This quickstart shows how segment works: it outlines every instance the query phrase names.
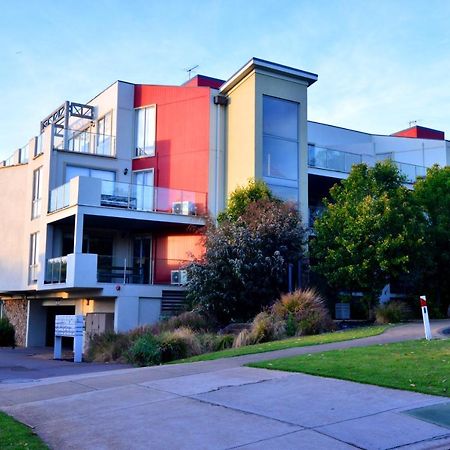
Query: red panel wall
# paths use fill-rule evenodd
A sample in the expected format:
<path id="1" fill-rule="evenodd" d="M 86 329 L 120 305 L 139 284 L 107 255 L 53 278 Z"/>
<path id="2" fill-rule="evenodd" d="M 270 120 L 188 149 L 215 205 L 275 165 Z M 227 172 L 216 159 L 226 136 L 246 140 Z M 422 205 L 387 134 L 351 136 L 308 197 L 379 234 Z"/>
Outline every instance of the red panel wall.
<path id="1" fill-rule="evenodd" d="M 154 279 L 155 283 L 170 283 L 170 278 L 171 270 L 177 270 L 184 265 L 186 261 L 201 257 L 204 251 L 201 236 L 197 234 L 175 234 L 168 236 L 158 236 L 155 240 L 155 274 Z"/>
<path id="2" fill-rule="evenodd" d="M 404 137 L 419 138 L 426 139 L 445 140 L 445 133 L 441 131 L 419 126 L 415 126 L 404 130 L 403 130 L 393 134 L 393 136 Z"/>
<path id="3" fill-rule="evenodd" d="M 210 130 L 210 87 L 200 87 L 135 85 L 135 107 L 140 107 L 156 103 L 156 157 L 134 159 L 132 166 L 133 170 L 141 170 L 147 168 L 155 168 L 155 186 L 207 193 L 208 187 L 208 173 Z"/>

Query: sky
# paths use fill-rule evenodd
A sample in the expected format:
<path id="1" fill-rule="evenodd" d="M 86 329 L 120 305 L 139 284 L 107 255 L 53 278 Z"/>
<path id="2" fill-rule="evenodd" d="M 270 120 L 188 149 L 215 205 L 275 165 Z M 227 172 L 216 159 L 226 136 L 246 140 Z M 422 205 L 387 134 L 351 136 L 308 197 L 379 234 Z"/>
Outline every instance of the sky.
<path id="1" fill-rule="evenodd" d="M 253 56 L 319 74 L 319 79 L 308 91 L 308 119 L 372 133 L 389 134 L 408 127 L 409 121 L 444 131 L 450 140 L 450 1 L 444 0 L 270 0 L 126 0 L 79 0 L 70 2 L 43 0 L 2 0 L 0 18 L 0 159 L 4 159 L 39 133 L 39 122 L 66 100 L 85 103 L 117 79 L 138 83 L 179 85 L 188 79 L 186 68 L 199 65 L 198 73 L 226 80 Z"/>

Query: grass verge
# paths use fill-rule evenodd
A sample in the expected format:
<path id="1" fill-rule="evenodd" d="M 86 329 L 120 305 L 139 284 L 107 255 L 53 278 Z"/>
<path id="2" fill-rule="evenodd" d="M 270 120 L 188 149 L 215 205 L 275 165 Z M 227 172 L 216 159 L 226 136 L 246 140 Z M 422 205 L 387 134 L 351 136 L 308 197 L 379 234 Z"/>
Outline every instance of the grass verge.
<path id="1" fill-rule="evenodd" d="M 304 373 L 347 380 L 393 388 L 450 397 L 450 340 L 417 340 L 405 342 L 379 345 L 360 348 L 344 349 L 261 362 L 248 365 L 254 367 Z"/>
<path id="2" fill-rule="evenodd" d="M 48 448 L 38 436 L 28 427 L 18 422 L 11 417 L 4 413 L 0 412 L 0 449 L 5 450 L 27 449 L 36 450 L 48 450 Z"/>
<path id="3" fill-rule="evenodd" d="M 238 356 L 267 352 L 297 347 L 301 347 L 331 343 L 362 338 L 378 335 L 384 332 L 388 328 L 387 324 L 382 326 L 374 326 L 358 328 L 342 331 L 328 333 L 324 333 L 319 335 L 297 337 L 247 346 L 208 353 L 184 359 L 171 362 L 178 363 L 188 362 L 205 361 Z"/>

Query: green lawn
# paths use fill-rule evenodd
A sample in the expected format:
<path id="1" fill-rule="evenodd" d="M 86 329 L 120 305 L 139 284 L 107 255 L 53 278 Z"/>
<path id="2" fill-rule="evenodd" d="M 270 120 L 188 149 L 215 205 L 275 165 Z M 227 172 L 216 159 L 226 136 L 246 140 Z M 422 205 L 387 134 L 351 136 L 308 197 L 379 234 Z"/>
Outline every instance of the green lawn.
<path id="1" fill-rule="evenodd" d="M 0 449 L 5 450 L 27 449 L 36 450 L 48 450 L 48 448 L 41 440 L 30 428 L 16 421 L 12 418 L 4 413 L 0 412 Z"/>
<path id="2" fill-rule="evenodd" d="M 305 373 L 354 381 L 364 383 L 450 397 L 450 340 L 416 340 L 398 343 L 378 345 L 360 348 L 345 349 L 272 360 L 248 365 L 254 367 Z"/>
<path id="3" fill-rule="evenodd" d="M 356 328 L 350 330 L 327 333 L 311 336 L 296 337 L 283 340 L 269 342 L 253 345 L 238 348 L 234 348 L 216 352 L 208 353 L 172 362 L 173 363 L 205 361 L 251 354 L 267 352 L 296 347 L 300 347 L 330 343 L 363 338 L 381 334 L 389 327 L 384 325 L 382 326 L 375 326 Z"/>

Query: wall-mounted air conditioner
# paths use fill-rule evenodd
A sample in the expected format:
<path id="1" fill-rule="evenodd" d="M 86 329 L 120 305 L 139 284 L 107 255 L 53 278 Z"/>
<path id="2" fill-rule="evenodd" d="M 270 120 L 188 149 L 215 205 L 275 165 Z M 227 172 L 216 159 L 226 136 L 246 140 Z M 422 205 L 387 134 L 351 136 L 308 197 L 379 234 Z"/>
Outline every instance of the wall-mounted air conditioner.
<path id="1" fill-rule="evenodd" d="M 187 283 L 187 271 L 185 270 L 172 270 L 171 273 L 171 284 L 174 285 L 183 285 Z"/>
<path id="2" fill-rule="evenodd" d="M 194 203 L 190 201 L 184 201 L 180 202 L 173 202 L 172 207 L 172 211 L 174 214 L 187 215 L 195 215 L 196 213 L 196 208 L 195 203 Z"/>

